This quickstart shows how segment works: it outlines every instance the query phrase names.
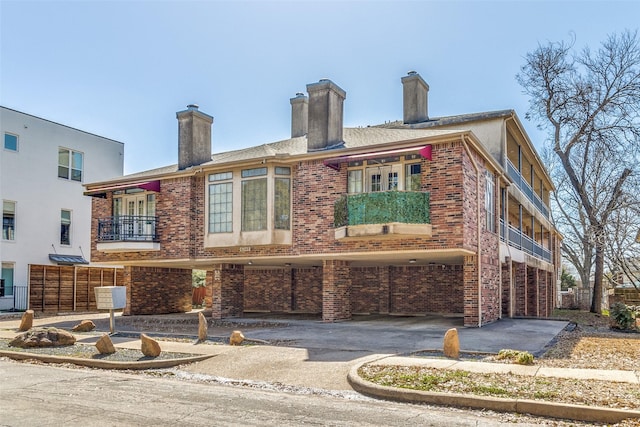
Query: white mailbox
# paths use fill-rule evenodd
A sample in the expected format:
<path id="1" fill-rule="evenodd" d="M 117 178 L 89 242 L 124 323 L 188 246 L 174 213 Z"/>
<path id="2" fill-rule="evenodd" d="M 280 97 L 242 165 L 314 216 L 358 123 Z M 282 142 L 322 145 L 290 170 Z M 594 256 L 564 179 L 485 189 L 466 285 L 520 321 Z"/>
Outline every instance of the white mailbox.
<path id="1" fill-rule="evenodd" d="M 98 309 L 121 309 L 126 307 L 126 286 L 104 286 L 104 287 L 95 287 L 96 304 Z"/>

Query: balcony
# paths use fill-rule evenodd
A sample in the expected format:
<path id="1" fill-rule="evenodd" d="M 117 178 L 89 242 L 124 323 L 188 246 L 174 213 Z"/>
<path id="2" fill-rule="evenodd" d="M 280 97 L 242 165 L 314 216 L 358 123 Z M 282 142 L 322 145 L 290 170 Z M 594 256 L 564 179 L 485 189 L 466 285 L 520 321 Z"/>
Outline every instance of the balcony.
<path id="1" fill-rule="evenodd" d="M 510 225 L 506 225 L 502 219 L 500 221 L 500 239 L 511 246 L 521 250 L 528 254 L 541 259 L 550 263 L 552 262 L 552 256 L 551 251 L 539 244 L 518 229 Z"/>
<path id="2" fill-rule="evenodd" d="M 334 223 L 336 239 L 367 237 L 396 237 L 404 235 L 416 235 L 431 236 L 430 213 L 429 194 L 421 192 L 386 191 L 382 192 L 364 193 L 349 195 L 343 195 L 334 205 Z"/>
<path id="3" fill-rule="evenodd" d="M 533 190 L 531 186 L 526 182 L 521 174 L 517 169 L 511 162 L 512 161 L 507 160 L 507 171 L 508 175 L 522 192 L 536 207 L 544 216 L 545 218 L 549 218 L 549 209 L 546 205 L 541 199 Z"/>
<path id="4" fill-rule="evenodd" d="M 156 232 L 157 217 L 153 216 L 129 216 L 124 215 L 98 219 L 97 250 L 104 252 L 155 251 L 161 249 Z"/>

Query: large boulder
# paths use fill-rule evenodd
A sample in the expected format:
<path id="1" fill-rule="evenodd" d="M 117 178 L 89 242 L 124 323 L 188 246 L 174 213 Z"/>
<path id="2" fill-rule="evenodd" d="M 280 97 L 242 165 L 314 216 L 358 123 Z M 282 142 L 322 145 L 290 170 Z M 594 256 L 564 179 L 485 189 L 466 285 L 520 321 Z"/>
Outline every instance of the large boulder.
<path id="1" fill-rule="evenodd" d="M 22 316 L 20 325 L 18 329 L 18 331 L 22 332 L 27 331 L 33 327 L 34 311 L 32 310 L 26 310 L 24 314 Z"/>
<path id="2" fill-rule="evenodd" d="M 199 321 L 198 336 L 198 340 L 201 341 L 205 341 L 207 340 L 208 332 L 208 324 L 206 319 L 203 313 L 199 311 L 198 315 Z"/>
<path id="3" fill-rule="evenodd" d="M 149 337 L 145 334 L 140 334 L 141 344 L 141 350 L 144 355 L 148 357 L 156 357 L 160 355 L 161 349 L 159 343 L 155 340 Z"/>
<path id="4" fill-rule="evenodd" d="M 443 352 L 445 356 L 450 358 L 457 359 L 459 358 L 460 347 L 458 333 L 456 328 L 451 328 L 445 333 L 444 340 Z"/>
<path id="5" fill-rule="evenodd" d="M 108 334 L 104 334 L 96 343 L 95 345 L 97 349 L 100 354 L 112 354 L 116 352 L 116 350 L 111 339 L 110 338 Z"/>
<path id="6" fill-rule="evenodd" d="M 72 329 L 73 332 L 89 332 L 95 329 L 96 326 L 93 321 L 89 320 L 82 320 L 79 324 L 75 325 Z"/>
<path id="7" fill-rule="evenodd" d="M 32 328 L 28 331 L 18 335 L 9 343 L 9 346 L 24 348 L 43 347 L 50 347 L 70 345 L 75 344 L 76 339 L 70 332 L 52 327 L 39 327 L 35 328 Z"/>
<path id="8" fill-rule="evenodd" d="M 242 332 L 238 330 L 234 330 L 236 331 L 233 331 L 230 337 L 230 345 L 237 346 L 237 345 L 241 345 L 245 338 Z"/>

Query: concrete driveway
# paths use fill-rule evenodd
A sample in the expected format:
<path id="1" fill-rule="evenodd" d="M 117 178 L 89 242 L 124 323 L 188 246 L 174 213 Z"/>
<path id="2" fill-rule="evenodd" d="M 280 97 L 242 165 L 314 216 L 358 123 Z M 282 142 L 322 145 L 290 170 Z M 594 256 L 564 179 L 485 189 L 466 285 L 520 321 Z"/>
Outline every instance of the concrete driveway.
<path id="1" fill-rule="evenodd" d="M 355 316 L 352 321 L 333 323 L 309 320 L 269 320 L 274 323 L 281 322 L 288 326 L 253 329 L 245 333 L 245 337 L 269 341 L 278 341 L 282 345 L 307 349 L 312 360 L 325 360 L 335 356 L 340 360 L 361 354 L 379 353 L 386 354 L 404 354 L 424 350 L 434 350 L 441 349 L 445 332 L 451 328 L 458 328 L 461 350 L 468 351 L 496 353 L 502 349 L 514 349 L 528 351 L 535 355 L 540 354 L 543 350 L 566 325 L 566 321 L 532 319 L 504 319 L 479 328 L 467 328 L 463 326 L 462 318 L 435 316 L 405 317 L 386 316 Z"/>

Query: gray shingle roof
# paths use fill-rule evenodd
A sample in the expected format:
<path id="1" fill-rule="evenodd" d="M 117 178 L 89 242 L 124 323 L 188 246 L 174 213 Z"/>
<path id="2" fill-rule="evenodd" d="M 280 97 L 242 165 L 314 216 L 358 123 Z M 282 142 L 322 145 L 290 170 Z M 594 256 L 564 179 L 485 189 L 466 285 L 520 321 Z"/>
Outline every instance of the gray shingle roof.
<path id="1" fill-rule="evenodd" d="M 466 123 L 510 116 L 514 114 L 513 110 L 500 110 L 497 111 L 431 118 L 424 122 L 413 124 L 405 124 L 400 120 L 372 126 L 352 128 L 343 128 L 344 149 L 378 145 L 450 134 L 468 130 L 464 125 Z M 276 156 L 294 156 L 307 154 L 307 136 L 303 136 L 241 149 L 213 154 L 211 162 L 206 162 L 201 166 L 210 166 Z M 131 179 L 149 178 L 178 172 L 178 166 L 175 164 L 163 167 L 127 175 L 117 179 L 117 181 L 125 181 Z M 433 129 L 441 126 L 450 126 L 460 124 L 460 130 L 443 130 Z M 339 155 L 340 148 L 325 151 L 329 157 Z"/>

